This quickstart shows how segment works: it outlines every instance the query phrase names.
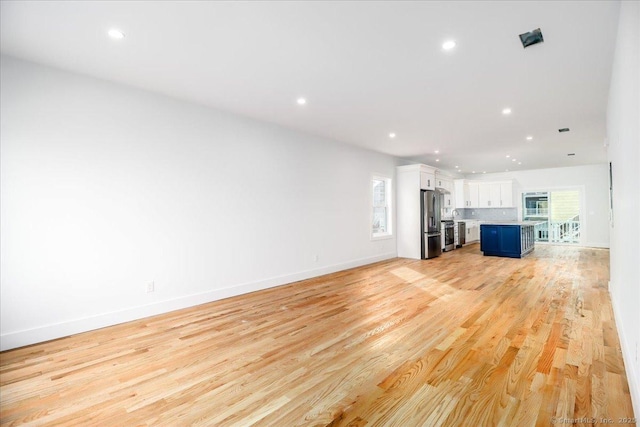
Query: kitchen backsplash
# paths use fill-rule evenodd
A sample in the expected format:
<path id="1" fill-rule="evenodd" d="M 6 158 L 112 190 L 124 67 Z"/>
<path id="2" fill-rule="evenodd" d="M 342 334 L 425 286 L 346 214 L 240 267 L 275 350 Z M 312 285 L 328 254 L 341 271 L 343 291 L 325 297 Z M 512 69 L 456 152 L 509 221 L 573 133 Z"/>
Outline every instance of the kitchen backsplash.
<path id="1" fill-rule="evenodd" d="M 462 209 L 456 209 L 458 215 L 454 215 L 454 219 L 469 219 L 491 221 L 500 221 L 504 220 L 509 221 L 517 221 L 518 219 L 517 208 L 464 208 Z"/>

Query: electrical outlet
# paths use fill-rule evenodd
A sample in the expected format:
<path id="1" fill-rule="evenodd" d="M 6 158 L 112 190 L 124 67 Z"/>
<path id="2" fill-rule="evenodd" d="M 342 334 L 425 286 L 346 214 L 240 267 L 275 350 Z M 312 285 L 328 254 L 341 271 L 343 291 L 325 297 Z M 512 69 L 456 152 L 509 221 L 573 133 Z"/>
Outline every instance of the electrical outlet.
<path id="1" fill-rule="evenodd" d="M 155 291 L 155 285 L 153 281 L 147 284 L 147 287 L 146 291 L 147 293 L 151 293 Z"/>

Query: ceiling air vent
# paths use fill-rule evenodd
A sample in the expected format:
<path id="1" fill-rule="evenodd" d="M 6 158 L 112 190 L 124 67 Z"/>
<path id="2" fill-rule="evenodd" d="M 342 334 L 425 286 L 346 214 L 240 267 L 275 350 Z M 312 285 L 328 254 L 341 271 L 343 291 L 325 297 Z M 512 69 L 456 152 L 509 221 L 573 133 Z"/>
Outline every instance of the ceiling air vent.
<path id="1" fill-rule="evenodd" d="M 568 128 L 562 128 L 558 130 L 560 133 L 567 132 L 571 129 Z"/>
<path id="2" fill-rule="evenodd" d="M 575 156 L 575 153 L 568 153 L 567 156 Z"/>
<path id="3" fill-rule="evenodd" d="M 544 41 L 540 28 L 519 35 L 521 41 L 524 48 L 540 43 Z"/>

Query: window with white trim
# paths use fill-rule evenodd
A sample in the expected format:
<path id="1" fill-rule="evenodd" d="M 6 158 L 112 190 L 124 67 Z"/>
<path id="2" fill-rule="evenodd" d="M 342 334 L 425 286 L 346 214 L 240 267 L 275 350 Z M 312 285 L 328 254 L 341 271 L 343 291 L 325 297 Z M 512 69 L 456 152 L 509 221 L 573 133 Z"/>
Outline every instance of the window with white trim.
<path id="1" fill-rule="evenodd" d="M 372 238 L 378 238 L 389 237 L 392 235 L 391 208 L 391 191 L 392 193 L 391 179 L 379 176 L 372 176 L 372 199 L 371 234 Z"/>

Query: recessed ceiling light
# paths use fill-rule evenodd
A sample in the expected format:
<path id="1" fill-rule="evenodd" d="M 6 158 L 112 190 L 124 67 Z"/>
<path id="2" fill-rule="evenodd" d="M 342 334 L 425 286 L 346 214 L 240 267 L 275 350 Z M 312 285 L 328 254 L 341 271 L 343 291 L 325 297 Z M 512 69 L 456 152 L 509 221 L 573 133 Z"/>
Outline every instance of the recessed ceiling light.
<path id="1" fill-rule="evenodd" d="M 477 172 L 473 171 L 471 172 L 474 174 Z"/>
<path id="2" fill-rule="evenodd" d="M 505 169 L 506 172 L 510 171 L 508 170 L 510 169 Z"/>
<path id="3" fill-rule="evenodd" d="M 438 162 L 441 160 L 439 159 L 434 160 L 437 162 Z"/>
<path id="4" fill-rule="evenodd" d="M 513 157 L 512 162 L 516 162 L 517 161 L 515 157 L 514 159 Z"/>
<path id="5" fill-rule="evenodd" d="M 305 98 L 299 97 L 296 101 L 298 105 L 306 105 L 307 102 Z"/>
<path id="6" fill-rule="evenodd" d="M 459 167 L 460 166 L 456 165 L 455 168 L 458 169 Z"/>
<path id="7" fill-rule="evenodd" d="M 396 134 L 392 132 L 390 133 L 389 134 L 389 138 L 393 139 L 394 138 L 396 137 Z"/>
<path id="8" fill-rule="evenodd" d="M 518 165 L 521 165 L 522 163 L 523 162 L 518 162 Z"/>
<path id="9" fill-rule="evenodd" d="M 114 28 L 109 30 L 108 33 L 109 36 L 114 39 L 123 39 L 125 36 L 125 34 L 121 31 L 117 29 Z"/>
<path id="10" fill-rule="evenodd" d="M 530 141 L 534 138 L 532 136 L 528 136 L 527 135 L 526 140 Z"/>
<path id="11" fill-rule="evenodd" d="M 511 114 L 512 110 L 509 108 L 505 108 L 502 110 L 502 114 L 505 115 L 507 115 Z"/>
<path id="12" fill-rule="evenodd" d="M 486 174 L 486 171 L 481 172 L 484 174 Z"/>
<path id="13" fill-rule="evenodd" d="M 435 154 L 439 154 L 439 150 L 435 150 L 434 152 Z"/>
<path id="14" fill-rule="evenodd" d="M 510 158 L 511 157 L 508 153 L 506 156 L 506 158 Z"/>
<path id="15" fill-rule="evenodd" d="M 452 40 L 447 40 L 449 41 L 445 41 L 442 45 L 442 48 L 445 50 L 451 50 L 456 46 L 456 42 Z"/>

